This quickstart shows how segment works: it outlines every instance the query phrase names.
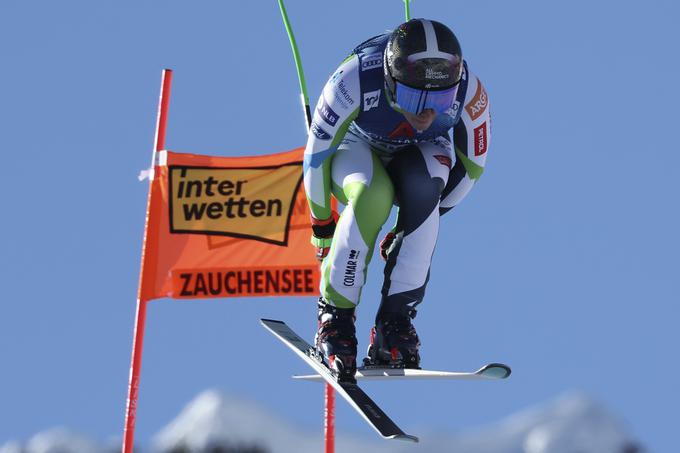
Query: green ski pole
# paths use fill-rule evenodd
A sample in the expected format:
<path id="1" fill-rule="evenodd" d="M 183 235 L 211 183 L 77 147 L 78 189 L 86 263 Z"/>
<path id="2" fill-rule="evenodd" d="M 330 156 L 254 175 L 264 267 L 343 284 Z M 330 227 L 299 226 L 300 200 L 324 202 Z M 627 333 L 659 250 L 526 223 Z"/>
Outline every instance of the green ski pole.
<path id="1" fill-rule="evenodd" d="M 410 0 L 402 0 L 404 1 L 405 9 L 405 17 L 407 22 L 411 19 L 410 12 Z"/>
<path id="2" fill-rule="evenodd" d="M 296 42 L 287 14 L 283 1 L 284 0 L 278 0 L 278 4 L 281 12 L 282 17 L 289 39 L 293 53 L 295 63 L 299 81 L 301 95 L 301 99 L 305 115 L 307 128 L 309 128 L 312 120 L 305 78 L 299 53 Z"/>

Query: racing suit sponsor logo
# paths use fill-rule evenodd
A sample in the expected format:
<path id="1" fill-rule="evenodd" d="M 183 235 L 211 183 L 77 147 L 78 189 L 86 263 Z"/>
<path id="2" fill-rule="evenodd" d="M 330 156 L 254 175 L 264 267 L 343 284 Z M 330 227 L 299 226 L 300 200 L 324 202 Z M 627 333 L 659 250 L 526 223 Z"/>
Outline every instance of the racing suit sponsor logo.
<path id="1" fill-rule="evenodd" d="M 337 89 L 335 91 L 335 96 L 339 103 L 346 108 L 356 103 L 349 93 L 349 90 L 345 84 L 344 80 L 342 78 L 336 85 Z"/>
<path id="2" fill-rule="evenodd" d="M 443 165 L 450 169 L 452 165 L 452 161 L 450 157 L 445 155 L 434 155 L 433 157 Z"/>
<path id="3" fill-rule="evenodd" d="M 474 152 L 475 156 L 480 156 L 486 153 L 488 144 L 487 135 L 487 121 L 482 124 L 474 129 Z"/>
<path id="4" fill-rule="evenodd" d="M 343 281 L 343 285 L 347 287 L 351 287 L 355 285 L 356 275 L 356 270 L 360 252 L 361 251 L 353 250 L 350 250 L 348 259 L 346 263 L 345 269 L 345 273 Z"/>
<path id="5" fill-rule="evenodd" d="M 373 108 L 377 108 L 379 103 L 380 97 L 380 89 L 375 91 L 367 92 L 363 95 L 364 102 L 364 106 L 363 111 L 368 111 Z"/>
<path id="6" fill-rule="evenodd" d="M 488 97 L 486 92 L 481 82 L 477 78 L 477 89 L 474 95 L 468 104 L 465 105 L 465 109 L 470 116 L 473 121 L 480 117 L 485 111 L 488 105 Z"/>
<path id="7" fill-rule="evenodd" d="M 310 125 L 310 130 L 315 136 L 321 140 L 328 140 L 331 138 L 330 134 L 329 134 L 315 122 L 312 122 L 311 127 Z"/>
<path id="8" fill-rule="evenodd" d="M 383 59 L 382 53 L 375 53 L 377 54 L 372 54 L 365 57 L 364 58 L 361 64 L 361 70 L 363 71 L 378 68 L 382 66 L 382 57 Z"/>
<path id="9" fill-rule="evenodd" d="M 321 101 L 317 107 L 317 111 L 328 125 L 335 126 L 339 117 L 339 115 L 335 112 L 333 110 L 327 103 L 325 99 L 321 99 Z"/>

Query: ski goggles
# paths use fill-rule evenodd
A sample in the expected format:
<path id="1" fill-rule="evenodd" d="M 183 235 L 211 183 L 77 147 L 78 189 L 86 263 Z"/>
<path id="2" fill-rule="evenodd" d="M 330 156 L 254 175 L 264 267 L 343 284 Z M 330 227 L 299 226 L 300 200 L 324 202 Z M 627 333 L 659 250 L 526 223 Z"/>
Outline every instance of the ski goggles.
<path id="1" fill-rule="evenodd" d="M 394 79 L 395 84 L 394 89 L 394 100 L 401 109 L 416 115 L 427 109 L 431 109 L 438 113 L 443 113 L 452 107 L 456 97 L 458 85 L 449 88 L 438 90 L 428 90 L 413 88 L 406 85 Z"/>

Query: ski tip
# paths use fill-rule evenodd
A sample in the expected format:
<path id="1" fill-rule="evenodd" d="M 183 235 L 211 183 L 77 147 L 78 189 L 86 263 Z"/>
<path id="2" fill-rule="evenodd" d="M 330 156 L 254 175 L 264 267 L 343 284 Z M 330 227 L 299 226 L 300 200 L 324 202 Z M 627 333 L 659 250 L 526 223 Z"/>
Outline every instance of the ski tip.
<path id="1" fill-rule="evenodd" d="M 391 436 L 387 436 L 388 439 L 400 440 L 404 441 L 408 441 L 412 442 L 417 443 L 419 442 L 419 438 L 415 436 L 403 433 L 401 434 L 396 434 Z"/>
<path id="2" fill-rule="evenodd" d="M 265 318 L 261 318 L 260 321 L 263 325 L 269 324 L 272 323 L 285 324 L 283 321 L 270 319 Z"/>
<path id="3" fill-rule="evenodd" d="M 492 363 L 486 365 L 475 372 L 475 374 L 494 379 L 505 379 L 510 376 L 512 371 L 510 367 L 507 365 L 499 363 Z"/>

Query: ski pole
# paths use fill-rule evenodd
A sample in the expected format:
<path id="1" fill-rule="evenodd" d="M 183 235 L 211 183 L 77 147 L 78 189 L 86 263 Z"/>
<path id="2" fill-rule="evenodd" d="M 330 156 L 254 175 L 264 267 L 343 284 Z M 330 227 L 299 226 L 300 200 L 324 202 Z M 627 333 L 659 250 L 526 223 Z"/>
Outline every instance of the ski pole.
<path id="1" fill-rule="evenodd" d="M 280 9 L 283 21 L 288 35 L 292 50 L 298 76 L 300 88 L 302 105 L 304 110 L 307 128 L 309 128 L 312 120 L 305 78 L 299 53 L 294 35 L 287 14 L 283 1 L 284 0 L 278 0 L 278 4 Z"/>
<path id="2" fill-rule="evenodd" d="M 304 74 L 300 57 L 296 42 L 287 14 L 283 0 L 278 0 L 278 3 L 291 46 L 297 71 L 300 88 L 300 94 L 305 116 L 307 131 L 311 125 L 312 119 Z M 325 453 L 335 453 L 335 391 L 331 385 L 326 383 L 324 387 L 324 400 L 325 406 L 324 421 Z"/>
<path id="3" fill-rule="evenodd" d="M 411 17 L 410 14 L 410 0 L 402 0 L 404 1 L 405 11 L 405 17 L 407 22 L 409 21 Z"/>

